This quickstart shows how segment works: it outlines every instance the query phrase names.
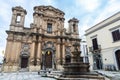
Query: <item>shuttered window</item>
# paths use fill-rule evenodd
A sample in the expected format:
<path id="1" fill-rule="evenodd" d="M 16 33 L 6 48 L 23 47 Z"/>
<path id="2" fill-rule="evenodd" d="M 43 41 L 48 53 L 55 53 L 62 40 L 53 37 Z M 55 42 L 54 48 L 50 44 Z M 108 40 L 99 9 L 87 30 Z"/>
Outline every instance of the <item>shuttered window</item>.
<path id="1" fill-rule="evenodd" d="M 120 40 L 120 30 L 119 29 L 112 32 L 113 41 L 117 41 Z"/>
<path id="2" fill-rule="evenodd" d="M 93 40 L 92 38 L 93 50 L 97 50 L 98 49 L 98 45 L 97 38 L 94 38 Z"/>

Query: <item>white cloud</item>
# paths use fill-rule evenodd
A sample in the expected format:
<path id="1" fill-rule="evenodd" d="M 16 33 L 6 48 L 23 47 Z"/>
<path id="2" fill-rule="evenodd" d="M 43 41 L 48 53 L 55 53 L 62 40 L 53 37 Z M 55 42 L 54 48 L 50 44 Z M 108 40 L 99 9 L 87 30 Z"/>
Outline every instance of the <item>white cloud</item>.
<path id="1" fill-rule="evenodd" d="M 120 6 L 119 8 L 120 4 L 120 1 L 118 0 L 110 0 L 110 1 L 106 6 L 105 8 L 99 11 L 100 13 L 99 14 L 94 21 L 93 25 L 94 23 L 94 25 L 98 23 L 99 22 L 100 22 L 105 19 L 111 16 L 119 11 L 120 11 Z"/>
<path id="2" fill-rule="evenodd" d="M 34 1 L 36 0 L 31 0 L 30 2 L 30 6 L 35 7 L 33 6 L 45 5 L 56 5 L 55 2 L 55 0 L 40 0 Z"/>
<path id="3" fill-rule="evenodd" d="M 101 3 L 100 0 L 76 0 L 76 4 L 79 6 L 80 6 L 84 9 L 85 9 L 90 12 L 94 11 L 96 9 L 100 6 Z"/>
<path id="4" fill-rule="evenodd" d="M 0 15 L 1 19 L 5 22 L 8 22 L 10 18 L 9 19 L 10 14 L 9 16 L 10 13 L 8 12 L 10 8 L 10 5 L 2 1 L 1 2 L 1 3 L 0 12 L 1 10 Z"/>
<path id="5" fill-rule="evenodd" d="M 26 4 L 26 0 L 12 0 L 12 2 L 18 6 L 21 4 Z"/>
<path id="6" fill-rule="evenodd" d="M 54 0 L 45 0 L 46 2 L 46 3 L 50 4 L 54 4 Z"/>
<path id="7" fill-rule="evenodd" d="M 105 5 L 101 7 L 103 8 L 99 8 L 95 11 L 90 13 L 86 13 L 89 15 L 85 15 L 85 16 L 81 18 L 80 29 L 79 27 L 80 32 L 80 36 L 84 35 L 86 33 L 84 31 L 93 26 L 102 21 L 111 16 L 119 11 L 120 11 L 119 4 L 120 6 L 120 1 L 118 0 L 110 0 L 107 4 L 103 4 Z"/>
<path id="8" fill-rule="evenodd" d="M 30 27 L 30 24 L 33 23 L 33 11 L 34 13 L 33 9 L 35 6 L 44 5 L 55 5 L 55 1 L 53 0 L 40 0 L 34 1 L 36 0 L 31 0 L 29 3 L 28 1 L 29 5 L 26 5 L 22 7 L 27 10 L 27 15 L 25 17 L 25 25 L 26 27 Z"/>

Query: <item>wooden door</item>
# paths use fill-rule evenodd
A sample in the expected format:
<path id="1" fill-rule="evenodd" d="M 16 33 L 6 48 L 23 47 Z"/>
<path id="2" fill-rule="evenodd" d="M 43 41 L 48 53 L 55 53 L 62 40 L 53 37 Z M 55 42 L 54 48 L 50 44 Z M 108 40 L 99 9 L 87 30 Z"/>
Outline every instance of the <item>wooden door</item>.
<path id="1" fill-rule="evenodd" d="M 45 55 L 45 67 L 48 68 L 52 68 L 52 52 L 51 51 L 47 51 Z"/>
<path id="2" fill-rule="evenodd" d="M 27 68 L 28 64 L 28 58 L 23 58 L 25 57 L 21 58 L 21 68 Z"/>

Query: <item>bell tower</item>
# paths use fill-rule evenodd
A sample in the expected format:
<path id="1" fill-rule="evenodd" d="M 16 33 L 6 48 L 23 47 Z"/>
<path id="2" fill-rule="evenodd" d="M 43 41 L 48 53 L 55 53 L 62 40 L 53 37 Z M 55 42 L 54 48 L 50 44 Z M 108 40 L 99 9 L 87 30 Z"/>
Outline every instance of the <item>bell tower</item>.
<path id="1" fill-rule="evenodd" d="M 73 18 L 68 21 L 69 25 L 68 32 L 69 33 L 74 36 L 78 37 L 79 35 L 78 26 L 79 20 L 75 18 Z"/>
<path id="2" fill-rule="evenodd" d="M 25 16 L 27 13 L 25 9 L 24 9 L 20 6 L 15 6 L 17 7 L 13 7 L 12 10 L 12 17 L 10 26 L 10 30 L 13 31 L 18 31 L 22 30 L 24 26 Z"/>

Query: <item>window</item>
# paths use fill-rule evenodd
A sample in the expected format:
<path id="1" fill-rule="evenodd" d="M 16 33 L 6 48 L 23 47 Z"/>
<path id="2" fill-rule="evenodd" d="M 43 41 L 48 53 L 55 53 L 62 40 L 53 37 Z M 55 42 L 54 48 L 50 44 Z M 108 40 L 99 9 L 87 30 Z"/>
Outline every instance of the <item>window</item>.
<path id="1" fill-rule="evenodd" d="M 52 33 L 52 25 L 53 24 L 49 23 L 47 25 L 47 33 Z"/>
<path id="2" fill-rule="evenodd" d="M 76 32 L 76 27 L 74 23 L 73 26 L 73 32 Z"/>
<path id="3" fill-rule="evenodd" d="M 113 41 L 116 41 L 120 40 L 120 30 L 118 29 L 112 32 Z"/>
<path id="4" fill-rule="evenodd" d="M 93 50 L 97 50 L 98 49 L 98 45 L 97 38 L 94 38 L 93 40 L 92 38 Z"/>
<path id="5" fill-rule="evenodd" d="M 20 23 L 21 16 L 19 15 L 18 14 L 16 21 L 18 23 Z"/>

